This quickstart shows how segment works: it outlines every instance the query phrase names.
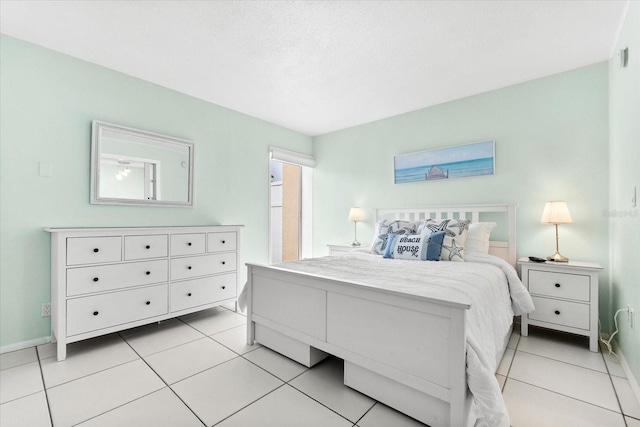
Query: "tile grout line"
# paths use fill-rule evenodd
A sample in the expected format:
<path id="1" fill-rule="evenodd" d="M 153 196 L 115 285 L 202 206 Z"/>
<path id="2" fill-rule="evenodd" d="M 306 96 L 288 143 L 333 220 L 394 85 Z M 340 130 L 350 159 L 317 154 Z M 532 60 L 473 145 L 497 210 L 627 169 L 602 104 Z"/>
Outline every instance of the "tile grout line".
<path id="1" fill-rule="evenodd" d="M 602 374 L 607 376 L 611 376 L 605 363 L 605 369 L 607 369 L 607 372 L 605 372 L 595 369 L 579 365 L 549 357 L 523 350 L 517 350 L 517 351 L 531 355 L 560 363 L 571 366 L 588 370 L 594 372 Z M 514 357 L 515 359 L 515 354 Z"/>
<path id="2" fill-rule="evenodd" d="M 587 401 L 570 396 L 561 393 L 557 391 L 553 390 L 533 384 L 518 379 L 512 378 L 507 379 L 514 381 L 534 387 L 538 389 L 547 391 L 557 395 L 561 396 L 592 406 L 623 416 L 625 415 L 622 413 Z"/>
<path id="3" fill-rule="evenodd" d="M 171 387 L 150 365 L 130 344 L 128 341 L 121 336 L 121 337 L 127 344 L 138 356 L 146 365 L 165 385 L 185 406 L 203 425 L 203 426 L 207 427 L 207 425 L 178 394 L 174 391 Z M 133 399 L 136 400 L 145 397 L 153 393 L 153 392 L 143 396 L 142 396 L 137 399 Z M 118 407 L 120 407 L 134 401 L 130 401 Z M 159 390 L 155 390 L 154 392 L 160 391 Z M 116 409 L 115 407 L 111 410 Z"/>
<path id="4" fill-rule="evenodd" d="M 601 354 L 603 361 L 605 365 L 605 369 L 607 370 L 608 376 L 616 398 L 624 424 L 628 427 L 628 424 L 626 420 L 626 414 L 625 414 L 621 404 L 617 389 L 613 380 L 607 364 L 605 359 L 604 358 L 604 353 L 601 352 Z"/>
<path id="5" fill-rule="evenodd" d="M 45 383 L 43 371 L 41 361 L 38 350 L 37 346 L 34 347 L 35 350 L 41 377 L 44 395 L 45 395 L 45 399 L 50 422 L 52 427 L 54 425 L 53 421 L 51 408 L 47 391 L 47 388 Z"/>

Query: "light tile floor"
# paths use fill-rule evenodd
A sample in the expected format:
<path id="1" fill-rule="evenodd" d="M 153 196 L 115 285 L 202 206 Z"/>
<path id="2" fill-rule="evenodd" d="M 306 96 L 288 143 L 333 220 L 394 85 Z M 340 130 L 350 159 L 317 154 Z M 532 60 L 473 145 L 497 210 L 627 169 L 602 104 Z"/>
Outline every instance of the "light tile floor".
<path id="1" fill-rule="evenodd" d="M 343 385 L 342 380 L 343 365 L 340 359 L 330 358 L 309 369 L 258 345 L 250 346 L 245 344 L 246 318 L 225 308 L 218 308 L 69 345 L 67 359 L 61 363 L 55 360 L 55 346 L 51 344 L 0 355 L 0 423 L 1 427 L 56 426 L 214 426 L 229 427 L 233 426 L 408 427 L 423 425 Z M 640 407 L 619 364 L 610 355 L 589 352 L 584 338 L 532 328 L 527 338 L 514 331 L 496 376 L 501 385 L 513 426 L 617 426 L 640 427 Z"/>

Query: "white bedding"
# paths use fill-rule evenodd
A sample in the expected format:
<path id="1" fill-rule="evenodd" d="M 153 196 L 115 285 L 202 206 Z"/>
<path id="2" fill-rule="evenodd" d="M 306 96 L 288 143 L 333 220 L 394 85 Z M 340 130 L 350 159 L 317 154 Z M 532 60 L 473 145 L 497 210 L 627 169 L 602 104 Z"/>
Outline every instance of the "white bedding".
<path id="1" fill-rule="evenodd" d="M 273 267 L 325 276 L 340 280 L 362 283 L 372 287 L 443 300 L 452 300 L 471 304 L 466 320 L 467 342 L 467 380 L 469 388 L 474 397 L 474 408 L 479 419 L 476 426 L 509 426 L 509 419 L 499 386 L 494 374 L 498 363 L 497 356 L 503 352 L 503 339 L 511 327 L 513 316 L 533 311 L 534 307 L 530 296 L 520 281 L 514 268 L 504 260 L 490 255 L 478 254 L 467 254 L 464 262 L 457 263 L 449 262 L 410 261 L 390 259 L 384 259 L 378 255 L 356 252 L 344 256 L 315 258 L 284 263 Z M 238 300 L 244 312 L 246 298 L 244 290 Z"/>

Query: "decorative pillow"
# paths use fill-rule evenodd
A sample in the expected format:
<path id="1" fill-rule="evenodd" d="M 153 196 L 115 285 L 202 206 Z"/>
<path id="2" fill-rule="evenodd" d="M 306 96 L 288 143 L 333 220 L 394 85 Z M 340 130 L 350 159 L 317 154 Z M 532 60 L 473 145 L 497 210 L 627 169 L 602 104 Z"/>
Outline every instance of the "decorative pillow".
<path id="1" fill-rule="evenodd" d="M 427 236 L 427 245 L 426 256 L 425 260 L 432 261 L 437 261 L 440 259 L 445 232 L 435 232 Z"/>
<path id="2" fill-rule="evenodd" d="M 384 254 L 384 258 L 389 258 L 411 260 L 422 260 L 439 261 L 444 236 L 444 232 L 429 234 L 390 235 Z"/>
<path id="3" fill-rule="evenodd" d="M 465 252 L 469 253 L 473 252 L 478 253 L 488 254 L 489 250 L 489 243 L 491 232 L 498 225 L 494 222 L 479 222 L 477 223 L 473 223 L 469 225 L 469 233 L 466 242 Z"/>
<path id="4" fill-rule="evenodd" d="M 471 220 L 454 220 L 448 219 L 442 221 L 439 223 L 436 222 L 427 224 L 427 228 L 434 232 L 438 232 L 443 231 L 445 234 L 441 250 L 440 260 L 447 261 L 464 261 L 464 252 L 466 240 L 468 235 L 468 230 Z"/>
<path id="5" fill-rule="evenodd" d="M 415 223 L 399 220 L 389 222 L 388 220 L 381 220 L 376 225 L 375 237 L 371 247 L 371 252 L 381 255 L 383 254 L 388 244 L 389 234 L 397 235 L 414 234 L 417 226 Z"/>

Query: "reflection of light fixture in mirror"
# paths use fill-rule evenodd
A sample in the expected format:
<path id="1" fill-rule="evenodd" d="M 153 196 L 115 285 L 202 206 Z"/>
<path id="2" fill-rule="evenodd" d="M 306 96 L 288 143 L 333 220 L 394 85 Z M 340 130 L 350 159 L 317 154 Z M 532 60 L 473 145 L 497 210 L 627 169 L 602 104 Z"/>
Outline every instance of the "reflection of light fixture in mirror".
<path id="1" fill-rule="evenodd" d="M 540 223 L 549 223 L 555 225 L 556 239 L 556 252 L 552 255 L 548 256 L 546 260 L 558 262 L 569 262 L 568 258 L 559 253 L 558 244 L 558 224 L 565 223 L 572 223 L 572 219 L 565 201 L 552 201 L 546 202 Z"/>
<path id="2" fill-rule="evenodd" d="M 358 207 L 352 207 L 349 212 L 348 221 L 350 221 L 354 222 L 354 240 L 351 245 L 354 246 L 359 246 L 361 245 L 359 241 L 357 241 L 357 222 L 361 222 L 363 219 L 362 210 Z"/>

